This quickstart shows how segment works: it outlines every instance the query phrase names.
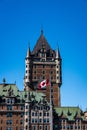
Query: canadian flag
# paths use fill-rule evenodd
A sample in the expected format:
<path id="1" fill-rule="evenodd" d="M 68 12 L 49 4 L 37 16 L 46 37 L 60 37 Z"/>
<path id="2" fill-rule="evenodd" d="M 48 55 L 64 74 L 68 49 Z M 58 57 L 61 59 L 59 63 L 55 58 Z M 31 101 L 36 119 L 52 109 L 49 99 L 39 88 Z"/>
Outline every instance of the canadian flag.
<path id="1" fill-rule="evenodd" d="M 43 89 L 50 85 L 49 79 L 45 79 L 47 80 L 43 80 L 43 81 L 39 83 L 38 88 L 39 89 Z"/>

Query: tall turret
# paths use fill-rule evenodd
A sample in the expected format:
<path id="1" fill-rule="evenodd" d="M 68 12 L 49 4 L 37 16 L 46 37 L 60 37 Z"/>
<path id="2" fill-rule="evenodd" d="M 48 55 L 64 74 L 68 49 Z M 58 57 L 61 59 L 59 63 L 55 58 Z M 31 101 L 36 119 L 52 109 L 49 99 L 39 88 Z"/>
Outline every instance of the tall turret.
<path id="1" fill-rule="evenodd" d="M 62 83 L 62 75 L 61 70 L 62 72 L 61 67 L 61 62 L 62 60 L 60 54 L 59 47 L 56 51 L 56 61 L 55 59 L 56 63 L 56 83 L 58 83 L 60 88 L 61 85 Z"/>
<path id="2" fill-rule="evenodd" d="M 27 53 L 25 60 L 25 71 L 24 84 L 25 90 L 29 90 L 29 89 L 31 85 L 31 73 L 32 69 L 31 71 L 32 65 L 31 61 L 32 63 L 31 58 L 31 53 L 30 48 L 28 48 Z"/>
<path id="3" fill-rule="evenodd" d="M 54 106 L 60 106 L 60 87 L 62 83 L 61 65 L 61 58 L 60 53 L 58 48 L 55 52 L 53 49 L 52 49 L 45 37 L 43 33 L 43 30 L 41 30 L 41 34 L 35 45 L 34 49 L 31 52 L 29 47 L 28 49 L 27 54 L 27 55 L 25 59 L 25 65 L 26 63 L 25 72 L 25 77 L 24 82 L 25 90 L 28 91 L 32 91 L 36 90 L 37 87 L 38 89 L 38 85 L 41 79 L 43 82 L 43 80 L 50 79 L 52 84 L 52 92 L 53 90 L 52 97 L 52 101 Z M 50 101 L 50 92 L 49 88 L 46 87 L 44 90 L 42 88 L 41 90 L 37 89 L 38 92 L 44 92 L 46 94 L 48 102 Z"/>
<path id="4" fill-rule="evenodd" d="M 57 47 L 55 60 L 56 64 L 56 84 L 58 84 L 58 105 L 61 106 L 61 102 L 60 89 L 62 82 L 62 74 L 61 70 L 62 66 L 61 68 L 61 62 L 62 60 L 60 54 L 59 47 L 58 49 Z"/>

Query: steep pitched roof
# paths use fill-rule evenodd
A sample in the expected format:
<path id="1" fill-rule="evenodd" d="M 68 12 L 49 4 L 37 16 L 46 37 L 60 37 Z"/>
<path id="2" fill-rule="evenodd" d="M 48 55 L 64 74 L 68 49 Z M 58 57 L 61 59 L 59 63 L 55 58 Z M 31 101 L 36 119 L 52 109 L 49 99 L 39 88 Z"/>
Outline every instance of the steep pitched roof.
<path id="1" fill-rule="evenodd" d="M 26 100 L 26 96 L 25 95 L 29 92 L 24 91 L 20 91 L 16 85 L 17 84 L 5 84 L 3 87 L 3 84 L 0 84 L 0 96 L 5 97 L 9 96 L 8 95 L 9 90 L 12 90 L 13 92 L 13 94 L 14 96 L 19 98 L 21 102 L 22 98 L 24 100 Z M 41 102 L 39 101 L 42 100 L 44 98 L 45 94 L 41 93 L 37 93 L 36 91 L 32 91 L 30 92 L 31 100 L 32 101 L 35 99 L 37 102 Z M 32 95 L 33 95 L 33 96 L 32 97 Z M 35 97 L 36 98 L 34 98 L 34 97 Z"/>
<path id="2" fill-rule="evenodd" d="M 3 84 L 0 84 L 0 96 L 7 96 L 8 95 L 8 91 L 11 90 L 13 90 L 14 96 L 17 96 L 19 92 L 19 91 L 16 85 L 14 84 L 5 84 L 3 88 Z"/>
<path id="3" fill-rule="evenodd" d="M 82 120 L 86 120 L 83 118 L 85 117 L 81 115 L 82 111 L 79 107 L 55 107 L 55 109 L 54 109 L 58 115 L 59 116 L 61 116 L 63 112 L 63 116 L 64 114 L 65 116 L 68 120 L 74 120 L 75 118 L 76 113 L 78 112 L 79 116 L 79 118 L 84 119 Z"/>
<path id="4" fill-rule="evenodd" d="M 43 34 L 42 32 L 38 40 L 37 41 L 35 46 L 32 52 L 32 54 L 35 54 L 36 53 L 41 49 L 44 44 L 46 51 L 48 50 L 52 50 L 49 44 Z"/>

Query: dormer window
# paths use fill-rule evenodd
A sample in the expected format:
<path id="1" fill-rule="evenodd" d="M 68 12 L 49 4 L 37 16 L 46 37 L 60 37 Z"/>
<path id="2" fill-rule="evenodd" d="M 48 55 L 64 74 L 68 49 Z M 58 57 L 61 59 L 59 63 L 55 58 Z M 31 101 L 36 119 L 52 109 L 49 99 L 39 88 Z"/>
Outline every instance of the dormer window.
<path id="1" fill-rule="evenodd" d="M 8 104 L 10 104 L 14 103 L 14 99 L 12 98 L 8 98 L 7 101 Z"/>
<path id="2" fill-rule="evenodd" d="M 42 57 L 45 57 L 45 53 L 42 53 Z"/>
<path id="3" fill-rule="evenodd" d="M 10 86 L 10 89 L 8 91 L 8 96 L 10 96 L 10 97 L 14 95 L 13 92 L 13 91 Z"/>
<path id="4" fill-rule="evenodd" d="M 46 59 L 42 59 L 43 63 L 45 60 Z"/>

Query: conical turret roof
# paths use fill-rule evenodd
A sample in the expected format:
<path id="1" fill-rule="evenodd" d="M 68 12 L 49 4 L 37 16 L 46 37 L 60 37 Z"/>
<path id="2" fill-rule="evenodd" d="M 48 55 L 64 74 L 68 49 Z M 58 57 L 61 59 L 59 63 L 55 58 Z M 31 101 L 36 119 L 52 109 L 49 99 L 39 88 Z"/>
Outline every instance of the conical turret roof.
<path id="1" fill-rule="evenodd" d="M 26 58 L 29 58 L 31 53 L 30 51 L 30 47 L 28 47 Z"/>
<path id="2" fill-rule="evenodd" d="M 60 48 L 56 49 L 56 58 L 60 58 L 61 60 L 61 57 L 59 49 Z"/>

